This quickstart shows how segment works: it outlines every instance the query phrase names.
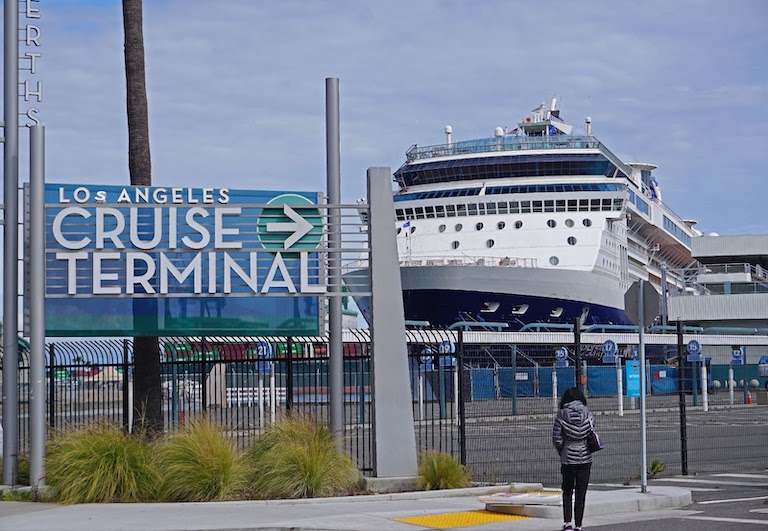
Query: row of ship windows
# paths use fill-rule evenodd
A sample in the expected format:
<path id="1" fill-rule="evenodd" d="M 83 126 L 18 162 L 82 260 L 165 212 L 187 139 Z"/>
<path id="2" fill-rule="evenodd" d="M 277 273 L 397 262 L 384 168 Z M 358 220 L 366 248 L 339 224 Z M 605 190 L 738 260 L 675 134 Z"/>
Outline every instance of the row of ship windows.
<path id="1" fill-rule="evenodd" d="M 592 199 L 546 200 L 499 202 L 439 205 L 410 208 L 399 208 L 395 210 L 397 220 L 402 221 L 409 219 L 429 219 L 447 217 L 456 217 L 493 214 L 512 214 L 550 212 L 562 212 L 619 211 L 623 209 L 623 198 L 596 198 Z"/>
<path id="2" fill-rule="evenodd" d="M 404 226 L 397 229 L 398 236 L 403 230 L 407 230 L 410 235 L 416 232 L 416 226 L 411 224 L 409 221 Z M 565 220 L 564 224 L 568 227 L 571 228 L 575 226 L 575 222 L 570 218 Z M 586 227 L 592 227 L 592 221 L 588 218 L 584 218 L 581 223 Z M 503 230 L 506 226 L 506 222 L 500 220 L 496 225 L 497 230 Z M 557 225 L 556 220 L 551 219 L 547 221 L 547 226 L 554 229 Z M 464 225 L 458 222 L 453 229 L 457 232 L 463 231 Z M 513 225 L 515 229 L 519 229 L 523 227 L 523 221 L 517 220 Z M 485 227 L 484 223 L 479 222 L 475 224 L 475 230 L 480 231 Z M 441 224 L 438 228 L 439 232 L 442 233 L 446 231 L 447 227 L 445 224 Z M 569 242 L 572 246 L 576 243 L 570 243 L 570 237 Z"/>
<path id="3" fill-rule="evenodd" d="M 455 250 L 460 248 L 461 244 L 459 241 L 455 240 L 451 242 L 450 247 L 451 249 Z M 577 244 L 577 240 L 574 236 L 567 237 L 567 243 L 572 246 L 574 246 Z M 488 248 L 492 248 L 495 244 L 495 240 L 491 239 L 487 239 L 484 245 Z M 552 265 L 557 265 L 557 263 L 553 263 Z M 552 263 L 552 259 L 550 259 L 550 263 Z"/>
<path id="4" fill-rule="evenodd" d="M 618 183 L 573 183 L 571 184 L 525 185 L 493 186 L 486 189 L 486 195 L 524 194 L 529 193 L 569 192 L 587 192 L 620 191 L 626 186 Z M 444 190 L 436 190 L 420 192 L 399 192 L 394 197 L 395 202 L 415 200 L 431 199 L 447 197 L 472 196 L 480 195 L 481 187 Z M 631 198 L 634 194 L 630 190 Z"/>

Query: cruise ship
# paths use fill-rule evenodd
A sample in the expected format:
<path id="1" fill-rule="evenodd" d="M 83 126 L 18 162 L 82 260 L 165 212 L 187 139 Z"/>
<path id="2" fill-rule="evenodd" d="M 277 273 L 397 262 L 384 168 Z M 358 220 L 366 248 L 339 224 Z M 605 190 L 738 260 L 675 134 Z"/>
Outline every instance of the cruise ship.
<path id="1" fill-rule="evenodd" d="M 555 97 L 533 109 L 513 128 L 496 127 L 492 137 L 454 142 L 451 126 L 445 127 L 446 143 L 428 146 L 413 145 L 406 153 L 406 162 L 393 174 L 398 187 L 394 197 L 397 238 L 406 320 L 425 323 L 437 327 L 450 327 L 462 323 L 496 323 L 508 330 L 529 329 L 532 324 L 571 324 L 578 318 L 581 325 L 632 325 L 624 307 L 625 291 L 638 279 L 648 280 L 660 289 L 662 276 L 671 284 L 678 283 L 673 274 L 662 275 L 662 267 L 671 271 L 692 266 L 691 238 L 702 234 L 694 228 L 695 221 L 682 219 L 664 204 L 653 164 L 622 161 L 592 134 L 591 118 L 587 117 L 581 134 L 561 118 Z M 360 310 L 367 315 L 367 305 L 364 300 Z"/>

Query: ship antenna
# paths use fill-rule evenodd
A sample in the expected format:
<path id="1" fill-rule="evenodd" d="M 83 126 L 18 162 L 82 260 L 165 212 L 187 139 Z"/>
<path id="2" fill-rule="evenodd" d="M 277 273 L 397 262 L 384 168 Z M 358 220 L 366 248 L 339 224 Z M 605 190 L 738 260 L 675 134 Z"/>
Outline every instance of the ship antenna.
<path id="1" fill-rule="evenodd" d="M 452 142 L 451 140 L 452 128 L 450 125 L 446 125 L 444 130 L 446 135 L 446 144 L 450 146 Z"/>

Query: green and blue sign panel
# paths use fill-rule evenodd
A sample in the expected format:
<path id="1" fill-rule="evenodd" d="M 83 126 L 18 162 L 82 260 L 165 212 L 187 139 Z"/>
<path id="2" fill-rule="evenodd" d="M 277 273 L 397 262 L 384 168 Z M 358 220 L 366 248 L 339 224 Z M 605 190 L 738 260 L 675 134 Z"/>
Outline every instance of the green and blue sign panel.
<path id="1" fill-rule="evenodd" d="M 219 334 L 224 335 L 317 335 L 319 331 L 319 297 L 325 293 L 319 248 L 323 241 L 324 219 L 318 206 L 318 192 L 249 191 L 211 188 L 155 187 L 48 184 L 46 188 L 46 336 L 158 336 Z"/>

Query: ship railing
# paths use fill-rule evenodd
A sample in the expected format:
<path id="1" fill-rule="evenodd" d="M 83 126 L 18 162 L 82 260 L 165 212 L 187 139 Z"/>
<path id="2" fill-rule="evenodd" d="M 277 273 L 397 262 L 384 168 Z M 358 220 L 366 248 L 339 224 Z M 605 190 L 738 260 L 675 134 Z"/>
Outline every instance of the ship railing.
<path id="1" fill-rule="evenodd" d="M 559 149 L 599 149 L 609 160 L 623 171 L 628 176 L 632 170 L 626 165 L 594 136 L 568 135 L 554 135 L 550 136 L 509 136 L 480 139 L 428 146 L 413 145 L 406 153 L 406 162 L 412 162 L 439 157 L 443 157 L 496 152 Z"/>
<path id="2" fill-rule="evenodd" d="M 727 264 L 701 264 L 696 267 L 673 271 L 681 280 L 681 289 L 672 295 L 717 295 L 763 293 L 768 293 L 768 271 L 760 266 L 747 263 L 729 263 Z"/>
<path id="3" fill-rule="evenodd" d="M 496 267 L 511 267 L 534 268 L 538 267 L 537 258 L 507 257 L 495 257 L 441 256 L 420 256 L 418 257 L 401 258 L 399 262 L 401 266 L 473 266 Z"/>

